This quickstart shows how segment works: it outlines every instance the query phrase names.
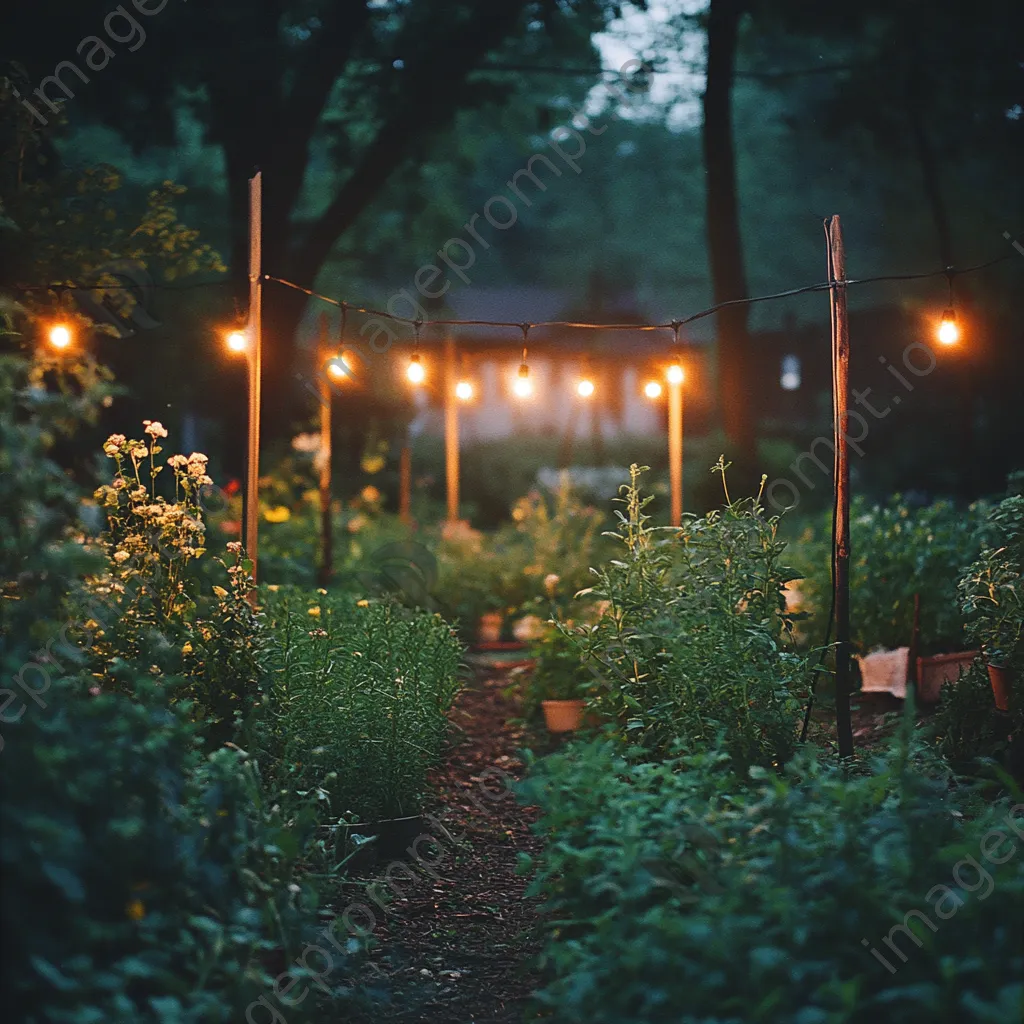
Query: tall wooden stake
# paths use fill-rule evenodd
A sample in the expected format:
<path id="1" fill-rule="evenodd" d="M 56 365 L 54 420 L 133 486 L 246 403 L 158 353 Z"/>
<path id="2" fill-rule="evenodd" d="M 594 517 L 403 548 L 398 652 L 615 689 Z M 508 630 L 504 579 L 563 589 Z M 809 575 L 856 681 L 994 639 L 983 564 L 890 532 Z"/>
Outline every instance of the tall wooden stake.
<path id="1" fill-rule="evenodd" d="M 261 259 L 262 177 L 260 171 L 249 181 L 250 205 L 250 234 L 249 277 L 250 287 L 248 332 L 249 336 L 248 371 L 248 442 L 244 549 L 253 566 L 252 575 L 255 582 L 257 570 L 259 509 L 258 500 L 261 387 L 261 308 L 262 298 Z"/>
<path id="2" fill-rule="evenodd" d="M 331 495 L 332 471 L 332 388 L 324 370 L 325 365 L 329 357 L 328 322 L 326 314 L 321 314 L 317 353 L 318 380 L 320 403 L 319 491 L 321 527 L 321 558 L 318 577 L 320 587 L 327 588 L 333 572 L 332 500 Z"/>
<path id="3" fill-rule="evenodd" d="M 670 382 L 668 386 L 669 396 L 669 455 L 671 506 L 671 526 L 681 526 L 682 510 L 683 431 L 683 399 L 681 382 Z"/>
<path id="4" fill-rule="evenodd" d="M 454 524 L 459 518 L 459 425 L 457 399 L 455 392 L 456 382 L 456 357 L 454 340 L 450 337 L 445 340 L 445 362 L 444 377 L 445 399 L 445 439 L 447 494 L 447 520 Z"/>
<path id="5" fill-rule="evenodd" d="M 850 349 L 845 270 L 845 254 L 839 216 L 833 216 L 826 221 L 829 281 L 833 283 L 830 292 L 834 394 L 835 496 L 835 541 L 833 581 L 836 625 L 836 722 L 839 753 L 842 758 L 853 755 L 853 743 L 850 704 L 851 681 L 850 620 L 850 498 L 848 439 L 849 429 L 849 361 Z"/>

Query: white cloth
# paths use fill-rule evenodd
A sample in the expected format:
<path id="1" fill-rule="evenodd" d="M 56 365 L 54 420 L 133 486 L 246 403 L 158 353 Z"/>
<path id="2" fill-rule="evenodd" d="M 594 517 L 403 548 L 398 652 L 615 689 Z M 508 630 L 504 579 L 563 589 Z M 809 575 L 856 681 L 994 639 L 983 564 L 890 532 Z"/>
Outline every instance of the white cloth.
<path id="1" fill-rule="evenodd" d="M 880 650 L 858 658 L 862 680 L 862 692 L 888 692 L 899 698 L 906 698 L 909 647 L 901 647 L 894 650 Z"/>

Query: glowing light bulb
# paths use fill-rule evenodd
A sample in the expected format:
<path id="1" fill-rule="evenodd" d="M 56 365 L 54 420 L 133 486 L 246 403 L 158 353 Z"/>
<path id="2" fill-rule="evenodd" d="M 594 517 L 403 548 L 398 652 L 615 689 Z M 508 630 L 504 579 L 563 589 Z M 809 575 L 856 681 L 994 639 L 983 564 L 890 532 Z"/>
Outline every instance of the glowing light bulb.
<path id="1" fill-rule="evenodd" d="M 407 379 L 414 385 L 419 385 L 423 383 L 425 379 L 425 369 L 421 362 L 418 354 L 414 354 L 411 358 L 407 371 Z"/>
<path id="2" fill-rule="evenodd" d="M 72 338 L 72 333 L 69 327 L 63 324 L 58 324 L 51 327 L 48 334 L 48 339 L 51 346 L 59 350 L 63 350 L 71 344 Z"/>
<path id="3" fill-rule="evenodd" d="M 469 401 L 473 396 L 473 385 L 468 381 L 463 380 L 456 383 L 455 392 L 457 398 L 463 401 Z"/>
<path id="4" fill-rule="evenodd" d="M 947 345 L 952 345 L 958 342 L 960 338 L 960 330 L 954 309 L 950 308 L 945 311 L 943 315 L 937 331 L 937 337 L 940 343 Z"/>
<path id="5" fill-rule="evenodd" d="M 654 400 L 660 397 L 662 393 L 662 388 L 659 382 L 653 380 L 646 383 L 644 388 L 644 392 L 647 398 Z"/>
<path id="6" fill-rule="evenodd" d="M 513 390 L 516 396 L 520 398 L 529 398 L 533 392 L 533 387 L 532 382 L 529 376 L 529 369 L 526 363 L 522 363 L 519 368 L 517 377 L 513 385 Z"/>
<path id="7" fill-rule="evenodd" d="M 591 397 L 595 391 L 595 385 L 590 379 L 584 379 L 579 381 L 577 388 L 577 392 L 580 397 L 587 398 Z"/>
<path id="8" fill-rule="evenodd" d="M 347 357 L 349 353 L 343 353 L 328 362 L 327 367 L 328 372 L 333 378 L 340 379 L 348 378 L 351 373 L 351 366 Z"/>
<path id="9" fill-rule="evenodd" d="M 685 376 L 683 368 L 677 364 L 673 364 L 668 369 L 666 373 L 667 380 L 670 384 L 677 385 L 683 383 Z"/>
<path id="10" fill-rule="evenodd" d="M 225 343 L 229 351 L 236 354 L 245 352 L 248 347 L 248 339 L 246 333 L 240 330 L 235 330 L 228 333 L 225 337 Z"/>

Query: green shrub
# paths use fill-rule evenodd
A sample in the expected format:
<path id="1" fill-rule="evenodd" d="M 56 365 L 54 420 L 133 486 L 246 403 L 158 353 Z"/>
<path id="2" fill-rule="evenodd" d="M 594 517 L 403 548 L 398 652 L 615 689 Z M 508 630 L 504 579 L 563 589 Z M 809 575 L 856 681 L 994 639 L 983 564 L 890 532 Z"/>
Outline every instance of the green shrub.
<path id="1" fill-rule="evenodd" d="M 619 512 L 618 555 L 594 571 L 598 582 L 584 595 L 603 603 L 597 623 L 571 629 L 584 657 L 599 679 L 596 704 L 633 741 L 662 754 L 679 747 L 692 751 L 703 748 L 724 730 L 729 751 L 738 762 L 778 766 L 794 750 L 799 709 L 797 695 L 806 690 L 809 666 L 792 642 L 792 618 L 785 612 L 784 586 L 794 576 L 781 561 L 785 545 L 777 537 L 778 518 L 766 519 L 757 499 L 728 500 L 724 509 L 701 517 L 687 516 L 681 529 L 650 527 L 646 508 L 652 497 L 641 498 L 637 482 L 642 470 L 633 465 L 630 484 L 623 486 L 625 513 Z"/>
<path id="2" fill-rule="evenodd" d="M 1020 679 L 1020 671 L 1024 667 L 1024 508 L 1024 496 L 1009 496 L 989 512 L 990 543 L 964 572 L 958 586 L 964 612 L 968 619 L 967 632 L 972 641 L 979 643 L 989 661 L 1012 669 Z"/>
<path id="3" fill-rule="evenodd" d="M 1024 857 L 1016 840 L 1024 839 L 1024 803 L 983 804 L 965 815 L 942 784 L 927 780 L 898 748 L 872 775 L 848 776 L 803 754 L 779 777 L 754 767 L 752 784 L 743 785 L 723 753 L 710 751 L 665 764 L 631 763 L 606 742 L 578 745 L 534 765 L 522 798 L 542 808 L 538 831 L 548 842 L 535 863 L 523 856 L 523 871 L 536 870 L 531 891 L 544 896 L 548 936 L 541 962 L 547 981 L 537 996 L 544 1013 L 562 1024 L 872 1024 L 985 1024 L 1022 1019 L 1024 1012 Z"/>
<path id="4" fill-rule="evenodd" d="M 83 577 L 125 567 L 128 559 L 108 563 L 103 547 L 84 543 L 79 494 L 51 455 L 56 440 L 82 423 L 102 391 L 95 366 L 42 369 L 19 359 L 0 359 L 0 667 L 11 688 L 0 690 L 0 861 L 4 956 L 0 968 L 7 1017 L 30 1024 L 98 1024 L 109 1021 L 195 1024 L 238 1020 L 251 998 L 270 982 L 262 963 L 272 951 L 296 952 L 304 927 L 314 921 L 315 893 L 297 874 L 309 858 L 315 818 L 311 799 L 285 814 L 266 799 L 246 755 L 228 748 L 202 756 L 200 723 L 188 721 L 188 701 L 168 702 L 183 680 L 167 672 L 151 674 L 149 657 L 159 650 L 128 623 L 125 635 L 140 637 L 138 649 L 105 659 L 97 623 L 84 621 L 70 595 Z M 150 613 L 160 608 L 159 588 L 154 588 Z M 119 614 L 109 614 L 112 628 L 122 625 Z"/>
<path id="5" fill-rule="evenodd" d="M 372 821 L 418 813 L 427 787 L 427 772 L 438 762 L 447 733 L 447 716 L 457 691 L 461 648 L 440 616 L 407 611 L 391 603 L 380 603 L 284 589 L 266 592 L 267 612 L 273 636 L 272 683 L 257 729 L 262 764 L 271 786 L 316 792 L 326 804 L 333 819 Z"/>
<path id="6" fill-rule="evenodd" d="M 1001 760 L 1007 754 L 1007 737 L 1010 727 L 1005 715 L 999 712 L 995 706 L 991 684 L 984 666 L 976 660 L 955 686 L 942 686 L 937 709 L 929 723 L 929 729 L 939 752 L 958 770 L 974 771 L 981 759 Z"/>
<path id="7" fill-rule="evenodd" d="M 142 703 L 117 693 L 90 695 L 81 680 L 61 680 L 50 690 L 52 708 L 29 710 L 10 737 L 3 754 L 2 841 L 5 997 L 14 1019 L 30 1022 L 170 1021 L 231 1021 L 271 981 L 258 962 L 276 948 L 297 953 L 304 923 L 312 921 L 316 893 L 307 885 L 288 891 L 316 820 L 311 807 L 286 818 L 263 801 L 255 775 L 239 753 L 224 749 L 208 760 L 197 754 L 195 729 L 162 702 L 155 685 Z M 139 680 L 135 692 L 152 685 Z"/>
<path id="8" fill-rule="evenodd" d="M 986 505 L 977 502 L 964 511 L 946 500 L 914 509 L 897 494 L 884 504 L 871 504 L 860 496 L 854 499 L 851 511 L 851 630 L 853 642 L 863 654 L 879 646 L 889 649 L 910 645 L 913 629 L 914 593 L 920 594 L 920 654 L 930 654 L 964 649 L 963 618 L 956 585 L 963 566 L 974 560 L 984 543 Z M 819 636 L 824 633 L 831 592 L 830 559 L 830 520 L 824 520 L 794 551 L 802 554 L 800 565 L 807 579 L 802 588 L 817 613 Z"/>
<path id="9" fill-rule="evenodd" d="M 95 630 L 95 642 L 90 645 L 90 666 L 97 676 L 117 677 L 115 669 L 126 664 L 161 678 L 172 701 L 188 702 L 195 721 L 201 723 L 211 748 L 236 737 L 242 721 L 253 707 L 262 688 L 265 636 L 260 618 L 245 600 L 251 586 L 252 563 L 244 556 L 239 542 L 228 543 L 231 565 L 219 558 L 206 557 L 206 531 L 201 494 L 213 482 L 206 472 L 207 458 L 201 453 L 174 455 L 162 463 L 160 439 L 168 435 L 160 423 L 145 421 L 146 442 L 115 433 L 103 444 L 104 452 L 117 466 L 111 484 L 99 487 L 94 495 L 105 514 L 105 525 L 94 547 L 106 556 L 101 570 L 90 575 L 76 603 L 77 614 Z M 158 492 L 165 468 L 172 470 L 164 488 L 172 492 L 172 499 Z M 211 565 L 212 571 L 199 571 L 201 560 Z"/>

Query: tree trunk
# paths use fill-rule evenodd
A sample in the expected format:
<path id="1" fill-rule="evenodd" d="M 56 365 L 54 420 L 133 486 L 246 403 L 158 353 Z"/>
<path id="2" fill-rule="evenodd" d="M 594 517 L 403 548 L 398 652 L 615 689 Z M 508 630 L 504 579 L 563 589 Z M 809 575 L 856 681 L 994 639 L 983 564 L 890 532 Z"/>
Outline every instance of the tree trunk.
<path id="1" fill-rule="evenodd" d="M 739 26 L 745 10 L 745 0 L 711 0 L 707 24 L 707 77 L 703 103 L 703 146 L 706 181 L 707 232 L 714 303 L 748 297 L 740 229 L 731 104 Z M 716 316 L 719 395 L 722 423 L 728 439 L 741 456 L 751 457 L 754 453 L 753 397 L 748 382 L 748 308 L 743 304 L 720 310 Z"/>

